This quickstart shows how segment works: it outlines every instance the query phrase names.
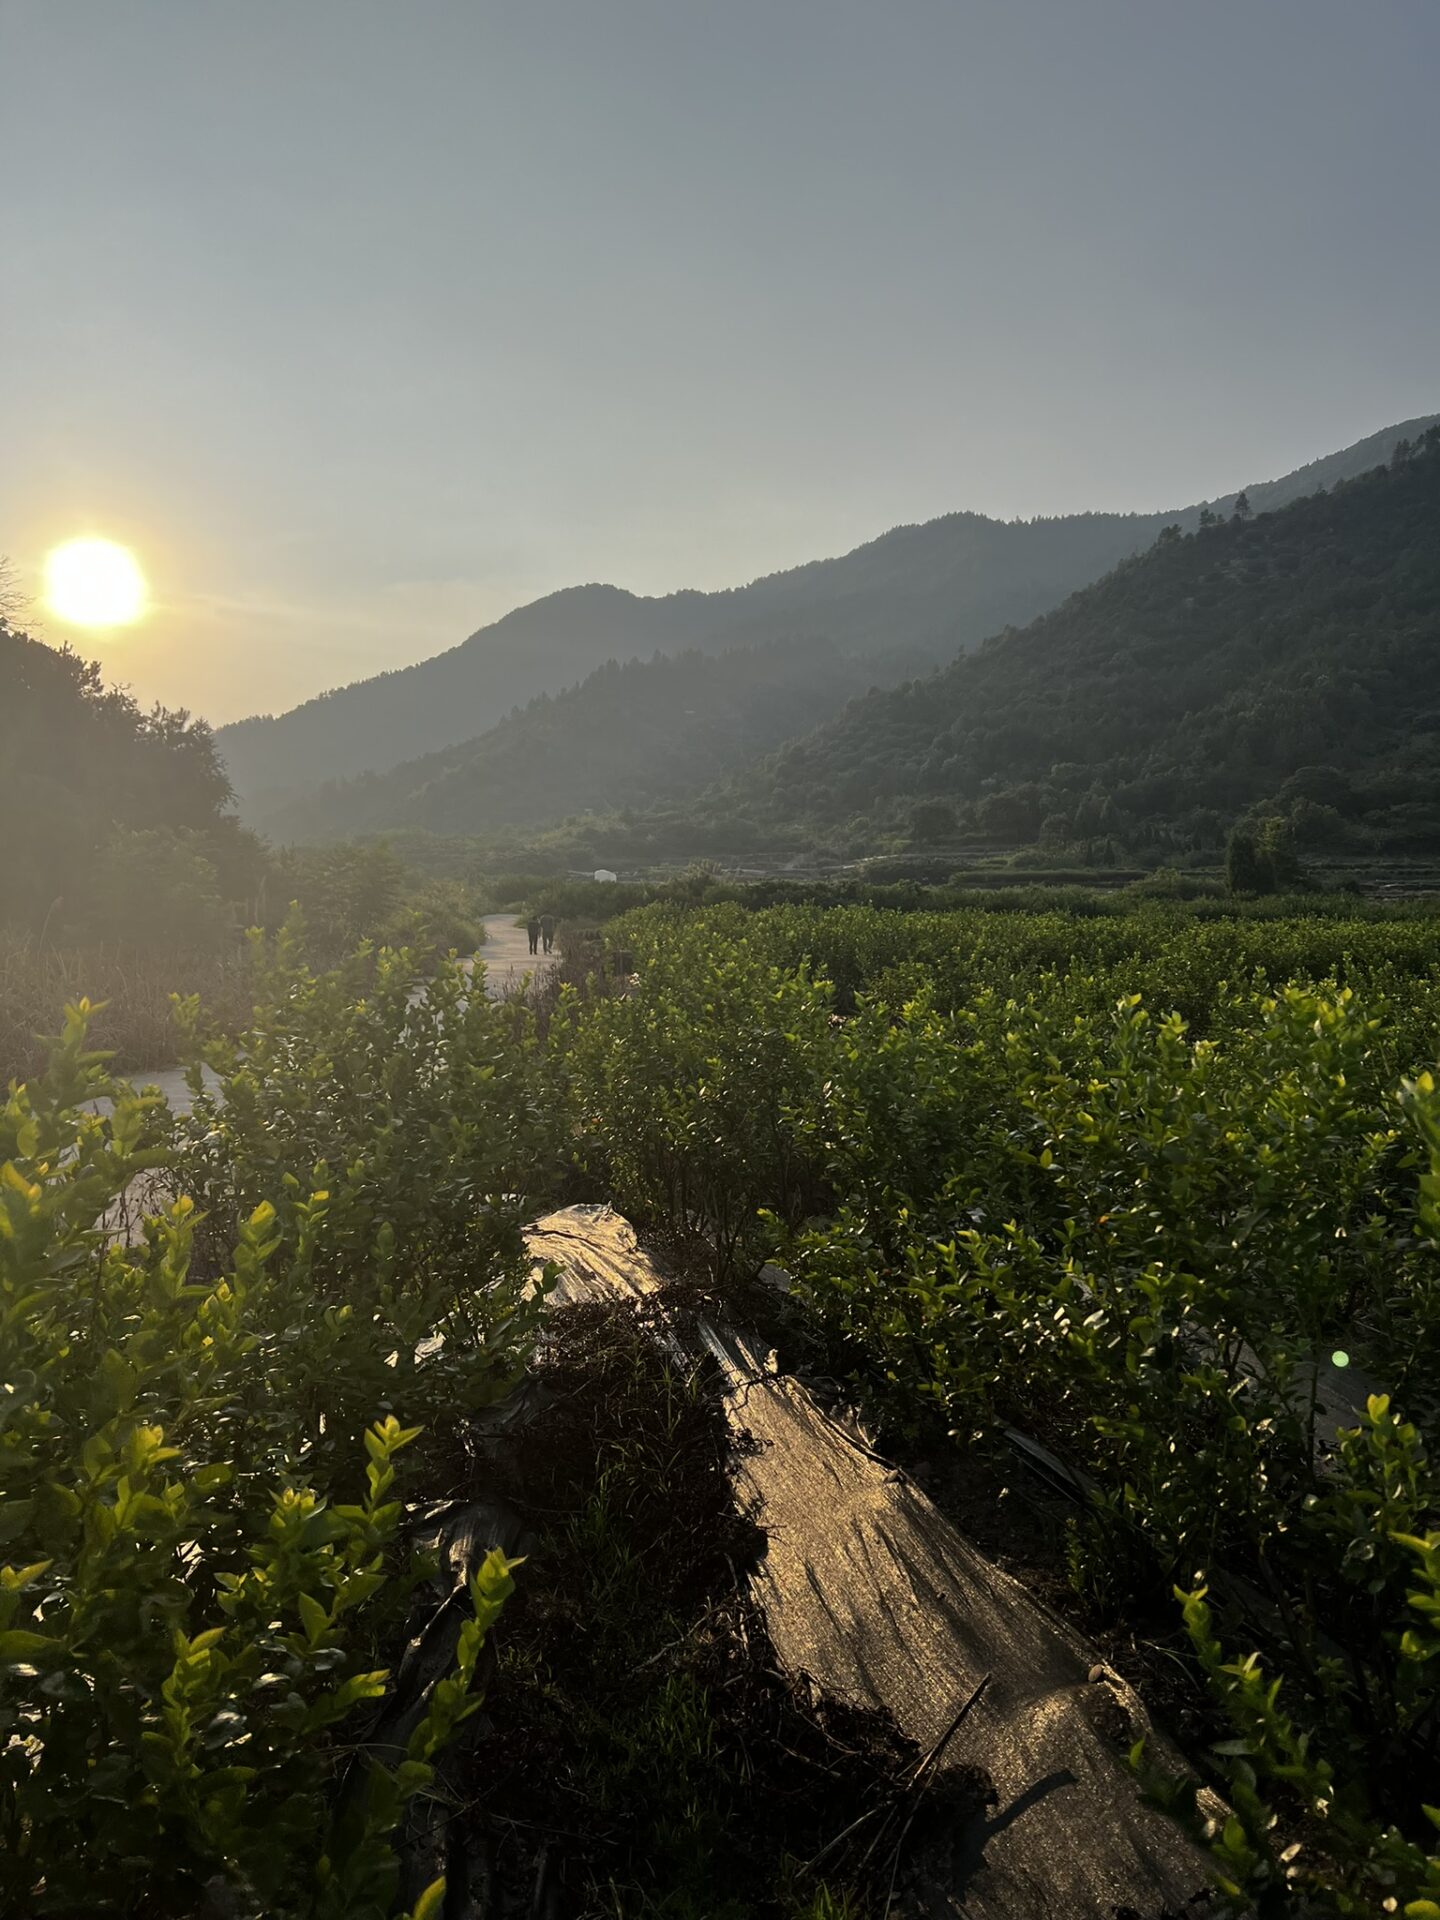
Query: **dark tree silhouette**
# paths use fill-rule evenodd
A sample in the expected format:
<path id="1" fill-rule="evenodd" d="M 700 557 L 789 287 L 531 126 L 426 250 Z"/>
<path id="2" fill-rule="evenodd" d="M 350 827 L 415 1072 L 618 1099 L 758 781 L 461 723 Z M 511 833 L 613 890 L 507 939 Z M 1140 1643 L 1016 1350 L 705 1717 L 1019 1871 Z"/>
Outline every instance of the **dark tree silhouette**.
<path id="1" fill-rule="evenodd" d="M 116 871 L 163 876 L 166 899 L 185 889 L 175 876 L 190 876 L 210 903 L 219 903 L 221 867 L 238 879 L 256 848 L 228 813 L 230 787 L 208 727 L 180 711 L 142 710 L 128 693 L 104 685 L 98 667 L 66 649 L 47 647 L 0 619 L 0 811 L 7 824 L 7 860 L 0 919 L 13 925 L 114 933 L 102 901 L 113 900 Z M 149 835 L 138 858 L 121 845 L 126 836 Z"/>

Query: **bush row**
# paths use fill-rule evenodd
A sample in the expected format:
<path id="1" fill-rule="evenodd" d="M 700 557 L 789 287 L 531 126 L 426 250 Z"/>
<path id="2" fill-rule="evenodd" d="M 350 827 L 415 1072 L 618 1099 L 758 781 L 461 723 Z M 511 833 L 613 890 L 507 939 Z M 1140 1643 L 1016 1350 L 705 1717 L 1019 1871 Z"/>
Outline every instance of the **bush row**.
<path id="1" fill-rule="evenodd" d="M 1121 924 L 788 908 L 750 916 L 722 907 L 687 916 L 651 907 L 615 929 L 640 957 L 639 980 L 625 997 L 564 1000 L 551 1033 L 581 1160 L 623 1207 L 710 1246 L 723 1273 L 780 1252 L 831 1353 L 894 1429 L 984 1448 L 1015 1427 L 1060 1455 L 1086 1493 L 1072 1530 L 1071 1579 L 1086 1596 L 1133 1620 L 1168 1605 L 1231 1728 L 1210 1764 L 1236 1815 L 1212 1840 L 1223 1882 L 1238 1901 L 1310 1896 L 1337 1913 L 1428 1912 L 1440 1886 L 1430 1821 L 1440 1723 L 1440 1482 L 1425 1450 L 1440 1428 L 1440 1097 L 1428 1072 L 1440 1008 L 1433 961 L 1417 928 L 1305 921 L 1196 927 L 1146 915 Z M 1384 1385 L 1338 1424 L 1327 1410 L 1348 1378 L 1337 1349 Z M 1186 1787 L 1151 1780 L 1180 1809 Z"/>

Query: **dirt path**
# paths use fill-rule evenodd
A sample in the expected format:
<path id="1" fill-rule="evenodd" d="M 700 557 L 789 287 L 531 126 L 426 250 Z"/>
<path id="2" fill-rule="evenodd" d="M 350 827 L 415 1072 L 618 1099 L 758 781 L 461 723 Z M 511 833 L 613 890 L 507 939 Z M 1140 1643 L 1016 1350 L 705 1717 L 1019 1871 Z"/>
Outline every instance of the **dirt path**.
<path id="1" fill-rule="evenodd" d="M 1141 1736 L 1164 1773 L 1182 1773 L 1182 1760 L 1149 1721 L 1142 1700 L 1087 1641 L 951 1526 L 910 1478 L 879 1455 L 856 1426 L 834 1421 L 761 1339 L 700 1319 L 692 1336 L 719 1362 L 730 1429 L 753 1443 L 740 1453 L 736 1496 L 766 1530 L 769 1544 L 750 1581 L 781 1671 L 853 1706 L 887 1715 L 929 1760 L 909 1774 L 907 1815 L 894 1831 L 873 1829 L 892 1856 L 890 1891 L 902 1894 L 905 1912 L 970 1920 L 1098 1920 L 1200 1911 L 1211 1879 L 1208 1862 L 1178 1828 L 1142 1801 L 1123 1754 Z M 540 1219 L 526 1235 L 532 1254 L 559 1267 L 552 1305 L 611 1300 L 656 1302 L 669 1278 L 641 1247 L 629 1222 L 606 1206 L 575 1206 Z M 1222 1817 L 1225 1809 L 1207 1792 L 1204 1812 Z M 927 1815 L 910 1834 L 923 1795 Z"/>
<path id="2" fill-rule="evenodd" d="M 485 916 L 483 923 L 486 937 L 478 956 L 485 965 L 487 996 L 499 999 L 519 987 L 525 976 L 542 974 L 555 962 L 542 954 L 530 955 L 525 927 L 516 924 L 513 915 L 501 913 Z"/>

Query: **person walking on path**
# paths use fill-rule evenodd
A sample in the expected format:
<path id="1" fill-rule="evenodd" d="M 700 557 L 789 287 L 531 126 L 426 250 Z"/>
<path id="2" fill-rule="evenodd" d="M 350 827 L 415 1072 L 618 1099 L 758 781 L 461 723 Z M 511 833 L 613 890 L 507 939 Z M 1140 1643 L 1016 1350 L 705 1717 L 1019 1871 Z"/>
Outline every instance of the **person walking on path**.
<path id="1" fill-rule="evenodd" d="M 555 921 L 553 915 L 547 914 L 542 917 L 540 925 L 543 938 L 543 948 L 546 955 L 551 954 L 555 931 Z"/>
<path id="2" fill-rule="evenodd" d="M 537 953 L 538 943 L 542 928 L 542 924 L 539 918 L 533 915 L 529 919 L 527 925 L 527 932 L 529 947 L 529 951 L 532 956 Z"/>

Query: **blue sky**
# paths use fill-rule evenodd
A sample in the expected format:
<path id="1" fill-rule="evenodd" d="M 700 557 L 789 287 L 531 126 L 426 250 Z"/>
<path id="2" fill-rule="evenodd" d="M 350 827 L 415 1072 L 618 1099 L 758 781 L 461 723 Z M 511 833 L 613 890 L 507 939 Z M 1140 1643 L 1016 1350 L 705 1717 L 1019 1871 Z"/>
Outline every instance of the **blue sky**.
<path id="1" fill-rule="evenodd" d="M 729 585 L 961 506 L 1004 516 L 1179 504 L 1284 471 L 1397 419 L 1439 408 L 1440 6 L 1433 0 L 871 0 L 245 0 L 0 0 L 0 71 L 6 98 L 0 244 L 7 286 L 0 375 L 0 543 L 32 590 L 47 546 L 73 532 L 103 531 L 137 549 L 157 597 L 147 623 L 89 648 L 140 692 L 226 719 L 435 652 L 513 606 L 561 585 L 603 578 L 642 592 Z"/>

